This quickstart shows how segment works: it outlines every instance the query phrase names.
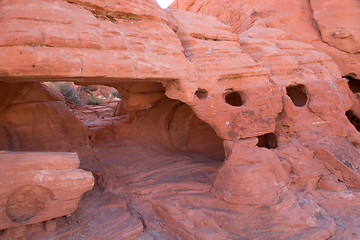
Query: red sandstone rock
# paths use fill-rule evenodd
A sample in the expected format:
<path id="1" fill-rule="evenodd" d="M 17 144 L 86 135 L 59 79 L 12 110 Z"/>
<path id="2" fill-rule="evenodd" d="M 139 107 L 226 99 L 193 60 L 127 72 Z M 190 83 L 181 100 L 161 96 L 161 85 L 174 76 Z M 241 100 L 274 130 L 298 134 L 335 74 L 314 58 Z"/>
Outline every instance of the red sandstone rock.
<path id="1" fill-rule="evenodd" d="M 47 232 L 51 232 L 55 230 L 56 228 L 56 220 L 51 220 L 47 221 L 44 223 L 45 227 L 45 229 Z"/>
<path id="2" fill-rule="evenodd" d="M 350 0 L 340 2 L 316 1 L 310 1 L 311 7 L 313 11 L 313 15 L 320 32 L 323 41 L 341 51 L 351 54 L 360 54 L 360 28 L 359 24 L 360 20 L 360 7 L 357 1 Z"/>
<path id="3" fill-rule="evenodd" d="M 343 75 L 351 75 L 360 76 L 359 67 L 360 58 L 359 49 L 359 18 L 360 6 L 356 0 L 334 1 L 307 1 L 303 0 L 294 2 L 283 0 L 272 1 L 250 0 L 223 0 L 219 1 L 209 0 L 177 0 L 172 3 L 171 7 L 175 7 L 184 10 L 193 12 L 207 14 L 216 17 L 225 24 L 231 26 L 233 32 L 238 34 L 243 32 L 254 26 L 268 27 L 281 29 L 291 36 L 291 39 L 311 44 L 320 50 L 331 56 L 338 65 Z"/>
<path id="4" fill-rule="evenodd" d="M 2 1 L 0 7 L 2 21 L 0 45 L 2 49 L 0 53 L 2 61 L 0 70 L 2 81 L 18 81 L 20 76 L 35 80 L 41 78 L 47 81 L 58 81 L 67 77 L 80 77 L 91 78 L 96 82 L 103 78 L 108 82 L 115 82 L 117 78 L 128 79 L 176 79 L 180 76 L 187 77 L 188 61 L 183 57 L 181 44 L 164 20 L 165 14 L 152 0 L 142 1 L 127 1 L 126 7 L 117 1 L 63 1 L 59 0 L 50 2 L 46 1 L 20 1 Z"/>
<path id="5" fill-rule="evenodd" d="M 0 169 L 2 173 L 2 179 L 0 183 L 1 189 L 1 206 L 3 206 L 0 211 L 0 229 L 2 229 L 40 222 L 63 216 L 76 210 L 79 201 L 82 194 L 93 187 L 94 181 L 92 174 L 83 170 L 77 169 L 79 166 L 79 160 L 76 153 L 61 153 L 49 152 L 45 153 L 27 152 L 12 152 L 2 151 L 0 154 Z"/>
<path id="6" fill-rule="evenodd" d="M 82 167 L 91 168 L 97 180 L 96 188 L 82 199 L 77 211 L 66 220 L 57 219 L 57 228 L 54 232 L 37 231 L 37 225 L 6 230 L 2 235 L 38 239 L 99 239 L 356 239 L 360 234 L 357 219 L 360 215 L 358 204 L 360 127 L 359 95 L 356 79 L 348 82 L 341 75 L 358 76 L 357 16 L 340 17 L 351 7 L 356 14 L 357 6 L 351 1 L 327 4 L 317 1 L 222 1 L 200 0 L 192 1 L 178 0 L 172 5 L 183 9 L 211 14 L 230 26 L 224 25 L 212 17 L 173 9 L 161 10 L 154 1 L 125 1 L 118 0 L 96 1 L 1 1 L 0 76 L 1 103 L 0 108 L 0 147 L 7 150 L 78 151 Z M 79 106 L 69 110 L 61 97 L 37 83 L 45 81 L 68 81 L 83 85 L 102 84 L 115 87 L 123 97 L 116 107 L 114 102 L 103 102 L 98 106 Z M 338 24 L 327 24 L 332 15 L 339 18 Z"/>
<path id="7" fill-rule="evenodd" d="M 260 66 L 259 64 L 252 60 L 250 56 L 241 50 L 237 37 L 231 33 L 229 28 L 221 24 L 214 19 L 203 15 L 198 15 L 176 10 L 168 10 L 169 17 L 184 47 L 185 55 L 189 58 L 197 72 L 197 96 L 191 104 L 197 115 L 202 119 L 207 121 L 217 132 L 223 139 L 234 139 L 243 138 L 260 135 L 273 131 L 275 126 L 275 117 L 281 110 L 281 98 L 279 94 L 279 88 L 272 84 L 268 78 L 269 70 Z M 235 94 L 234 98 L 225 99 L 228 94 Z M 206 35 L 202 26 L 208 25 Z M 204 96 L 200 95 L 204 90 Z M 201 35 L 205 37 L 197 37 Z"/>
<path id="8" fill-rule="evenodd" d="M 27 83 L 23 84 L 15 83 L 6 83 L 0 82 L 0 96 L 2 104 L 0 108 L 0 136 L 0 149 L 4 150 L 19 151 L 59 151 L 78 152 L 80 158 L 91 156 L 91 151 L 88 145 L 88 135 L 86 127 L 70 111 L 63 98 L 40 83 Z M 86 165 L 84 160 L 82 163 Z M 89 163 L 89 166 L 93 163 Z"/>

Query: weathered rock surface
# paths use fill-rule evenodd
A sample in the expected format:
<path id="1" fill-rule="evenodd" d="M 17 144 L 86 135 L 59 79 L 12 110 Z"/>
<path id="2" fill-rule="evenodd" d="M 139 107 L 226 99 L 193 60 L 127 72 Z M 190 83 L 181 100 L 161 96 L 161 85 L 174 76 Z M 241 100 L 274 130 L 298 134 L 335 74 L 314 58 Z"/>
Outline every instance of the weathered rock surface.
<path id="1" fill-rule="evenodd" d="M 80 158 L 89 159 L 91 155 L 91 150 L 88 144 L 89 140 L 88 135 L 88 131 L 82 122 L 71 113 L 62 96 L 50 90 L 44 85 L 40 83 L 8 83 L 0 82 L 0 97 L 1 101 L 0 110 L 0 136 L 0 149 L 14 151 L 49 151 L 78 152 Z M 81 165 L 93 164 L 84 160 Z"/>
<path id="2" fill-rule="evenodd" d="M 1 194 L 0 225 L 0 229 L 15 227 L 27 224 L 40 222 L 63 216 L 74 212 L 83 193 L 91 189 L 94 184 L 94 179 L 91 173 L 77 168 L 79 167 L 79 160 L 76 153 L 62 153 L 48 152 L 44 153 L 38 152 L 18 152 L 0 151 L 0 169 L 2 173 L 2 179 L 0 183 Z"/>
<path id="3" fill-rule="evenodd" d="M 71 216 L 56 219 L 56 230 L 48 231 L 40 224 L 8 229 L 0 237 L 18 236 L 29 239 L 266 239 L 356 239 L 359 235 L 359 194 L 360 98 L 358 49 L 357 16 L 342 17 L 347 8 L 357 9 L 355 2 L 345 1 L 341 9 L 338 2 L 306 1 L 244 1 L 178 0 L 172 5 L 183 9 L 213 15 L 230 26 L 220 23 L 214 17 L 173 9 L 161 10 L 153 0 L 61 1 L 27 1 L 19 0 L 1 2 L 0 69 L 1 114 L 0 125 L 0 150 L 75 151 L 79 153 L 81 166 L 92 171 L 97 181 L 96 187 L 82 199 L 76 212 Z M 63 99 L 38 82 L 45 81 L 72 81 L 86 85 L 107 85 L 116 88 L 122 97 L 120 102 L 101 103 L 97 106 L 82 106 L 69 109 Z M 331 15 L 340 19 L 337 23 L 328 24 Z"/>
<path id="4" fill-rule="evenodd" d="M 335 1 L 318 0 L 314 1 L 301 0 L 292 2 L 284 0 L 269 1 L 253 0 L 175 0 L 171 6 L 184 10 L 199 13 L 207 14 L 215 17 L 227 25 L 231 26 L 233 32 L 238 34 L 243 32 L 254 26 L 258 26 L 281 29 L 291 36 L 290 39 L 308 43 L 331 56 L 340 68 L 341 72 L 343 76 L 353 75 L 359 79 L 360 73 L 360 53 L 359 49 L 360 29 L 359 23 L 360 19 L 360 7 L 359 2 L 355 0 Z"/>
<path id="5" fill-rule="evenodd" d="M 57 81 L 70 77 L 82 81 L 86 78 L 88 82 L 110 82 L 134 79 L 166 79 L 171 80 L 187 76 L 188 64 L 182 53 L 182 47 L 176 36 L 166 24 L 165 20 L 165 14 L 153 0 L 140 1 L 128 1 L 125 8 L 123 3 L 118 1 L 64 1 L 60 0 L 52 1 L 20 1 L 4 1 L 0 2 L 1 20 L 1 26 L 0 51 L 2 62 L 0 63 L 1 81 L 21 81 L 25 78 L 29 81 L 37 81 L 41 79 L 48 81 Z"/>

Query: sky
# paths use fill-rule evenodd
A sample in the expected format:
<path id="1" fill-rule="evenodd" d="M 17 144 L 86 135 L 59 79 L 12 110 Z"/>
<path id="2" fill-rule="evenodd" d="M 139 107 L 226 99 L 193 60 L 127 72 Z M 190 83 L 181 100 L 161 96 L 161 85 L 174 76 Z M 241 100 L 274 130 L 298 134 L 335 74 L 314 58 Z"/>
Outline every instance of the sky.
<path id="1" fill-rule="evenodd" d="M 157 1 L 160 6 L 160 7 L 165 8 L 166 8 L 175 0 L 157 0 Z"/>

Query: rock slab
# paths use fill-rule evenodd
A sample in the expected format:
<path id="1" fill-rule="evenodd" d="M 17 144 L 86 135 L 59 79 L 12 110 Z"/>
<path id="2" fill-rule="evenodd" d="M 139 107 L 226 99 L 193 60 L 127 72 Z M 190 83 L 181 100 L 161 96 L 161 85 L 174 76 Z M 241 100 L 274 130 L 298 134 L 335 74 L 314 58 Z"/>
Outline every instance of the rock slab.
<path id="1" fill-rule="evenodd" d="M 0 170 L 2 173 L 2 180 L 0 183 L 0 203 L 2 207 L 0 209 L 0 229 L 4 229 L 24 225 L 40 222 L 63 216 L 72 213 L 77 209 L 78 203 L 83 193 L 91 189 L 94 184 L 94 179 L 91 172 L 79 169 L 79 160 L 76 153 L 54 152 L 20 152 L 0 151 Z"/>

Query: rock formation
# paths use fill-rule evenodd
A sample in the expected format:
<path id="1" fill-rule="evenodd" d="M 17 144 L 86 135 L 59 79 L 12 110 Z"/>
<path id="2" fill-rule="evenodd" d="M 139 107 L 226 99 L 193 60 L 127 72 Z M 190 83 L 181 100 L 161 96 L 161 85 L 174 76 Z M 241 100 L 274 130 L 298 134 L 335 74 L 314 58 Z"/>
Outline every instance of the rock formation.
<path id="1" fill-rule="evenodd" d="M 184 10 L 216 16 L 222 23 L 210 16 L 173 9 L 161 10 L 154 0 L 109 0 L 103 1 L 91 0 L 27 0 L 5 1 L 0 2 L 0 57 L 0 114 L 0 149 L 18 151 L 75 151 L 79 153 L 81 167 L 94 172 L 96 187 L 80 201 L 79 209 L 70 216 L 56 219 L 56 231 L 48 222 L 44 227 L 38 223 L 21 228 L 9 228 L 0 237 L 18 236 L 29 239 L 207 239 L 358 239 L 360 234 L 356 220 L 360 215 L 359 201 L 360 167 L 359 83 L 358 14 L 344 16 L 344 11 L 351 9 L 356 14 L 358 4 L 349 0 L 339 7 L 336 2 L 329 4 L 317 1 L 244 1 L 178 0 L 171 5 Z M 43 85 L 43 81 L 50 82 L 66 81 L 86 85 L 104 85 L 116 88 L 123 99 L 117 104 L 69 108 L 61 97 Z M 330 20 L 340 18 L 336 24 Z"/>
<path id="2" fill-rule="evenodd" d="M 79 201 L 82 194 L 92 188 L 94 183 L 94 179 L 91 173 L 77 168 L 79 167 L 79 160 L 76 153 L 64 153 L 48 152 L 44 153 L 30 152 L 14 152 L 0 151 L 0 168 L 2 173 L 1 188 L 1 206 L 3 206 L 0 211 L 0 229 L 14 227 L 49 220 L 69 214 L 76 210 Z"/>
<path id="3" fill-rule="evenodd" d="M 359 66 L 360 54 L 359 48 L 360 44 L 360 28 L 359 24 L 360 18 L 360 7 L 358 1 L 354 0 L 334 1 L 316 0 L 300 0 L 293 2 L 282 0 L 272 1 L 250 0 L 222 0 L 218 1 L 210 0 L 175 0 L 171 6 L 184 10 L 213 16 L 225 24 L 231 26 L 233 32 L 239 34 L 254 27 L 263 27 L 280 29 L 286 32 L 292 40 L 308 43 L 312 45 L 317 49 L 331 56 L 338 66 L 343 76 L 350 76 L 359 78 L 360 74 Z"/>

